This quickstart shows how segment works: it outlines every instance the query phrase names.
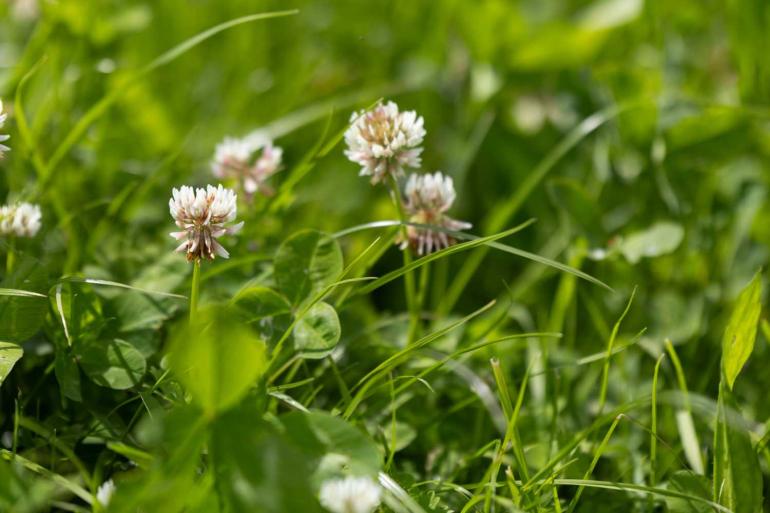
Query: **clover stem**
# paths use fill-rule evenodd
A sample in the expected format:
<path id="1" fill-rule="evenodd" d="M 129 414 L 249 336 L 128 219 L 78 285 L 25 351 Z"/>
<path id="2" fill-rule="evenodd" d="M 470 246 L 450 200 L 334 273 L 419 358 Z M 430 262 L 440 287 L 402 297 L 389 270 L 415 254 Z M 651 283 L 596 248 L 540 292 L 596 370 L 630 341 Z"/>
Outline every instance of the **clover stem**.
<path id="1" fill-rule="evenodd" d="M 6 278 L 9 278 L 12 274 L 15 262 L 15 237 L 11 236 L 8 241 L 8 249 L 6 261 Z"/>
<path id="2" fill-rule="evenodd" d="M 419 306 L 416 301 L 414 276 L 411 271 L 404 273 L 406 303 L 409 311 L 409 327 L 408 332 L 407 345 L 411 344 L 415 338 L 419 325 Z M 393 199 L 396 204 L 401 225 L 401 235 L 404 241 L 408 241 L 407 222 L 406 214 L 404 210 L 403 198 L 396 178 L 390 174 L 390 183 L 393 194 Z M 402 251 L 404 266 L 409 266 L 412 262 L 412 258 L 409 247 Z"/>
<path id="3" fill-rule="evenodd" d="M 193 319 L 198 306 L 199 297 L 200 281 L 200 259 L 195 259 L 194 264 L 192 278 L 189 312 L 190 316 L 191 323 Z"/>

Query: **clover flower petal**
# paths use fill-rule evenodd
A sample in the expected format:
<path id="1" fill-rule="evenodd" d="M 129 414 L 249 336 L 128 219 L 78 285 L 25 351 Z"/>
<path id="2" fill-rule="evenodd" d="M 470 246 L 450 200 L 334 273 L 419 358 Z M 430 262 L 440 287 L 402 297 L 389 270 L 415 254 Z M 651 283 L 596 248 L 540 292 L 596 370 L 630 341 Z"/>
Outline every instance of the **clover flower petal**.
<path id="1" fill-rule="evenodd" d="M 452 178 L 439 172 L 432 174 L 419 175 L 415 174 L 410 175 L 405 188 L 405 203 L 404 207 L 409 216 L 409 221 L 413 223 L 436 226 L 447 230 L 458 231 L 469 229 L 472 225 L 463 221 L 456 220 L 446 215 L 446 211 L 450 209 L 456 197 Z M 406 230 L 407 236 L 399 240 L 401 249 L 411 248 L 420 256 L 449 247 L 457 241 L 452 236 L 444 232 L 416 226 L 408 226 Z"/>
<path id="2" fill-rule="evenodd" d="M 259 191 L 268 194 L 272 192 L 265 182 L 281 168 L 283 150 L 273 144 L 268 138 L 250 139 L 239 139 L 227 137 L 216 148 L 214 158 L 211 165 L 213 174 L 218 178 L 225 180 L 233 180 L 241 186 L 246 194 L 250 196 Z M 256 153 L 260 154 L 254 159 Z"/>
<path id="3" fill-rule="evenodd" d="M 349 159 L 361 166 L 360 176 L 371 176 L 371 183 L 375 184 L 385 179 L 389 175 L 396 177 L 403 175 L 405 167 L 418 168 L 421 163 L 420 155 L 422 151 L 421 145 L 425 136 L 424 119 L 413 111 L 400 112 L 398 106 L 392 101 L 385 104 L 378 104 L 373 110 L 354 112 L 351 116 L 351 124 L 344 136 L 347 147 L 345 154 Z"/>
<path id="4" fill-rule="evenodd" d="M 204 189 L 185 186 L 172 190 L 172 197 L 169 201 L 170 214 L 181 231 L 169 233 L 174 239 L 183 241 L 175 251 L 186 253 L 188 261 L 198 261 L 203 258 L 212 260 L 217 256 L 228 259 L 229 253 L 216 239 L 226 234 L 233 234 L 240 230 L 244 223 L 228 224 L 235 220 L 237 211 L 236 195 L 231 189 L 227 189 L 220 185 L 216 187 L 209 185 Z"/>
<path id="5" fill-rule="evenodd" d="M 381 497 L 381 488 L 369 477 L 347 477 L 345 478 L 328 480 L 323 483 L 320 490 L 319 497 L 321 504 L 332 513 L 372 513 L 380 503 Z"/>
<path id="6" fill-rule="evenodd" d="M 22 202 L 21 203 L 11 204 L 0 207 L 0 235 L 6 236 L 33 237 L 37 234 L 42 225 L 41 221 L 42 215 L 40 207 L 38 205 Z"/>

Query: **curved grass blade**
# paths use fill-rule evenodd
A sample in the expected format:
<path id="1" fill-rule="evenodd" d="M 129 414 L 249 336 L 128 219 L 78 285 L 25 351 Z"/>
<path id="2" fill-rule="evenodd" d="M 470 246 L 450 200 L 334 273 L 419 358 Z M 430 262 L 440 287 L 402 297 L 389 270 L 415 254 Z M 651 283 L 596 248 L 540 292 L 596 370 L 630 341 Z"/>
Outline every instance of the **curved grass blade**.
<path id="1" fill-rule="evenodd" d="M 534 221 L 530 220 L 518 226 L 491 236 L 480 238 L 451 246 L 437 252 L 429 254 L 411 262 L 379 278 L 370 284 L 358 290 L 358 294 L 367 294 L 380 287 L 415 269 L 419 268 L 432 261 L 482 245 L 511 235 L 523 229 Z"/>
<path id="2" fill-rule="evenodd" d="M 37 71 L 46 58 L 45 55 L 29 69 L 21 79 L 17 87 L 14 100 L 14 115 L 20 136 L 31 155 L 33 165 L 39 177 L 45 172 L 46 164 L 43 160 L 38 150 L 38 145 L 34 139 L 28 123 L 27 118 L 22 99 L 24 89 L 28 81 Z"/>
<path id="3" fill-rule="evenodd" d="M 569 273 L 613 292 L 610 286 L 598 279 L 576 268 L 542 256 L 501 243 L 495 242 L 496 235 L 485 237 L 447 229 L 439 226 L 408 222 L 404 222 L 409 226 L 445 233 L 459 240 L 476 241 L 486 239 L 479 244 L 533 261 L 556 269 L 560 271 Z M 337 232 L 331 235 L 337 239 L 360 231 L 397 226 L 403 224 L 396 220 L 385 220 L 361 224 Z M 533 223 L 534 218 L 511 229 L 518 231 Z M 432 254 L 437 254 L 457 246 L 451 247 Z M 416 260 L 413 264 L 420 261 Z"/>
<path id="4" fill-rule="evenodd" d="M 0 296 L 24 297 L 28 297 L 43 298 L 45 299 L 49 296 L 35 292 L 18 289 L 0 288 Z"/>
<path id="5" fill-rule="evenodd" d="M 145 294 L 171 298 L 184 300 L 188 300 L 186 296 L 182 295 L 145 289 L 117 282 L 106 280 L 89 278 L 68 277 L 61 279 L 61 282 L 78 283 L 83 283 L 100 286 L 107 286 L 121 288 L 138 292 Z"/>
<path id="6" fill-rule="evenodd" d="M 67 478 L 48 469 L 20 455 L 4 449 L 0 449 L 0 458 L 6 461 L 11 462 L 16 461 L 29 470 L 42 476 L 50 480 L 65 489 L 69 491 L 87 503 L 92 504 L 93 498 L 91 494 L 81 486 Z"/>
<path id="7" fill-rule="evenodd" d="M 596 488 L 602 489 L 622 491 L 633 491 L 666 497 L 677 498 L 704 504 L 716 510 L 726 513 L 733 513 L 730 509 L 704 498 L 699 497 L 672 490 L 628 483 L 619 483 L 595 480 L 558 478 L 551 481 L 551 483 L 560 486 L 570 486 Z"/>

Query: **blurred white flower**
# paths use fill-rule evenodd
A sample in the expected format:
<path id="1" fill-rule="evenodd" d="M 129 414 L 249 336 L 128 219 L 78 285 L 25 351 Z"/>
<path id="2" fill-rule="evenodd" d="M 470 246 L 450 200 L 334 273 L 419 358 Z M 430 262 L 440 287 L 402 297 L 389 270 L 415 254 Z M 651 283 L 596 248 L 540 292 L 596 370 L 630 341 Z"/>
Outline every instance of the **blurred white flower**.
<path id="1" fill-rule="evenodd" d="M 215 150 L 215 155 L 211 165 L 213 173 L 217 178 L 225 179 L 240 173 L 248 166 L 253 150 L 253 146 L 244 140 L 231 137 L 226 137 L 222 142 L 218 144 Z"/>
<path id="2" fill-rule="evenodd" d="M 418 168 L 421 163 L 420 155 L 422 151 L 420 145 L 423 141 L 426 132 L 423 126 L 425 120 L 414 111 L 399 112 L 398 106 L 392 101 L 384 105 L 380 104 L 370 111 L 354 112 L 350 119 L 351 125 L 345 133 L 345 139 L 348 149 L 344 152 L 348 159 L 362 166 L 360 176 L 371 176 L 371 183 L 376 184 L 391 175 L 396 176 L 404 175 L 404 167 Z"/>
<path id="3" fill-rule="evenodd" d="M 259 191 L 270 195 L 273 191 L 265 184 L 266 180 L 280 169 L 282 160 L 282 149 L 273 145 L 269 139 L 239 139 L 227 137 L 217 146 L 212 164 L 213 175 L 221 179 L 233 179 L 241 185 L 245 193 L 250 196 Z M 261 152 L 255 161 L 253 157 L 256 152 Z"/>
<path id="4" fill-rule="evenodd" d="M 213 260 L 217 254 L 224 258 L 228 258 L 229 254 L 215 239 L 225 234 L 234 234 L 243 226 L 243 222 L 228 226 L 224 226 L 236 219 L 236 194 L 230 189 L 208 185 L 206 189 L 183 186 L 179 189 L 174 188 L 169 203 L 170 212 L 176 223 L 184 231 L 174 232 L 170 234 L 174 238 L 183 241 L 175 250 L 186 253 L 188 261 L 199 261 L 202 257 Z"/>
<path id="5" fill-rule="evenodd" d="M 10 137 L 10 135 L 0 134 L 0 158 L 2 158 L 4 152 L 10 150 L 10 148 L 2 144 L 3 142 L 7 141 Z M 7 114 L 3 113 L 3 104 L 1 99 L 0 101 L 0 129 L 2 129 L 7 118 Z"/>
<path id="6" fill-rule="evenodd" d="M 372 513 L 380 503 L 381 489 L 370 477 L 347 477 L 342 479 L 334 479 L 325 481 L 321 486 L 319 497 L 321 504 L 332 513 Z"/>
<path id="7" fill-rule="evenodd" d="M 40 7 L 39 9 L 38 0 L 15 0 L 13 3 L 13 9 L 12 13 L 15 19 L 19 21 L 30 21 L 36 19 L 39 15 Z"/>
<path id="8" fill-rule="evenodd" d="M 112 479 L 110 479 L 99 486 L 96 496 L 98 502 L 103 506 L 107 506 L 109 503 L 116 489 L 116 487 Z"/>
<path id="9" fill-rule="evenodd" d="M 0 235 L 13 235 L 21 237 L 34 237 L 41 227 L 41 213 L 40 206 L 28 203 L 18 203 L 0 207 Z"/>
<path id="10" fill-rule="evenodd" d="M 452 177 L 444 176 L 440 171 L 435 173 L 422 175 L 411 174 L 407 182 L 405 192 L 405 209 L 409 216 L 409 221 L 415 223 L 436 226 L 450 230 L 457 231 L 468 229 L 473 225 L 469 223 L 450 218 L 445 213 L 452 205 L 456 197 Z M 407 226 L 407 239 L 401 241 L 401 249 L 411 248 L 419 255 L 427 254 L 447 247 L 455 243 L 455 239 L 446 233 L 414 226 Z"/>

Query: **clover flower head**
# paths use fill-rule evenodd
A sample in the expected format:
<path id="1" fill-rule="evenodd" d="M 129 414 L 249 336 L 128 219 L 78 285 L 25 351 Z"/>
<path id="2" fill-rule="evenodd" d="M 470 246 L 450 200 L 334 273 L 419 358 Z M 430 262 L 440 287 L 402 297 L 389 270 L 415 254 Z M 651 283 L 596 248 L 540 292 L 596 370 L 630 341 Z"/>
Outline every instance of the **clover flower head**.
<path id="1" fill-rule="evenodd" d="M 398 106 L 392 101 L 385 104 L 380 104 L 368 111 L 353 112 L 350 119 L 351 125 L 345 133 L 345 140 L 347 147 L 345 154 L 349 160 L 361 165 L 360 176 L 371 176 L 371 183 L 376 184 L 389 176 L 403 176 L 405 167 L 418 168 L 421 163 L 420 155 L 422 151 L 421 145 L 425 136 L 424 119 L 413 111 L 400 112 Z"/>
<path id="2" fill-rule="evenodd" d="M 40 207 L 37 205 L 23 202 L 0 207 L 0 235 L 8 236 L 29 237 L 34 237 L 38 232 L 41 227 L 41 220 L 42 216 Z"/>
<path id="3" fill-rule="evenodd" d="M 211 165 L 214 176 L 221 179 L 226 179 L 236 174 L 244 168 L 248 166 L 253 150 L 252 145 L 245 140 L 231 137 L 226 137 L 223 141 L 218 144 L 215 150 L 214 158 Z"/>
<path id="4" fill-rule="evenodd" d="M 319 495 L 320 501 L 324 508 L 333 513 L 372 513 L 380 503 L 381 489 L 371 478 L 365 477 L 345 477 L 347 478 L 327 480 L 322 484 Z"/>
<path id="5" fill-rule="evenodd" d="M 259 191 L 269 195 L 272 191 L 265 183 L 268 178 L 280 170 L 283 152 L 281 148 L 273 145 L 271 140 L 264 138 L 248 138 L 240 139 L 227 137 L 217 146 L 212 164 L 213 175 L 221 179 L 232 179 L 241 185 L 245 193 L 250 196 Z M 254 160 L 254 155 L 259 151 L 259 156 Z"/>
<path id="6" fill-rule="evenodd" d="M 432 225 L 442 228 L 455 231 L 469 229 L 472 225 L 466 222 L 453 219 L 445 214 L 451 207 L 456 197 L 452 178 L 444 175 L 440 172 L 422 175 L 411 174 L 405 188 L 405 210 L 409 215 L 409 222 L 427 225 Z M 456 242 L 452 236 L 444 232 L 415 226 L 407 226 L 407 237 L 399 241 L 402 250 L 411 247 L 419 256 L 446 248 Z"/>
<path id="7" fill-rule="evenodd" d="M 103 506 L 107 506 L 109 503 L 116 489 L 116 487 L 112 479 L 106 481 L 98 487 L 96 497 L 98 502 Z"/>
<path id="8" fill-rule="evenodd" d="M 227 259 L 229 254 L 217 240 L 221 235 L 237 233 L 243 226 L 243 222 L 235 224 L 229 224 L 236 219 L 236 194 L 230 189 L 208 185 L 205 189 L 186 186 L 172 189 L 172 197 L 169 201 L 170 212 L 177 226 L 184 230 L 170 233 L 173 238 L 183 241 L 175 250 L 186 253 L 188 261 L 198 261 L 202 258 L 213 260 L 217 255 Z"/>
<path id="9" fill-rule="evenodd" d="M 10 136 L 6 134 L 0 134 L 0 158 L 2 158 L 4 152 L 8 151 L 11 149 L 2 143 L 8 140 Z M 3 104 L 1 99 L 0 101 L 0 129 L 2 129 L 7 118 L 7 114 L 3 112 Z"/>

